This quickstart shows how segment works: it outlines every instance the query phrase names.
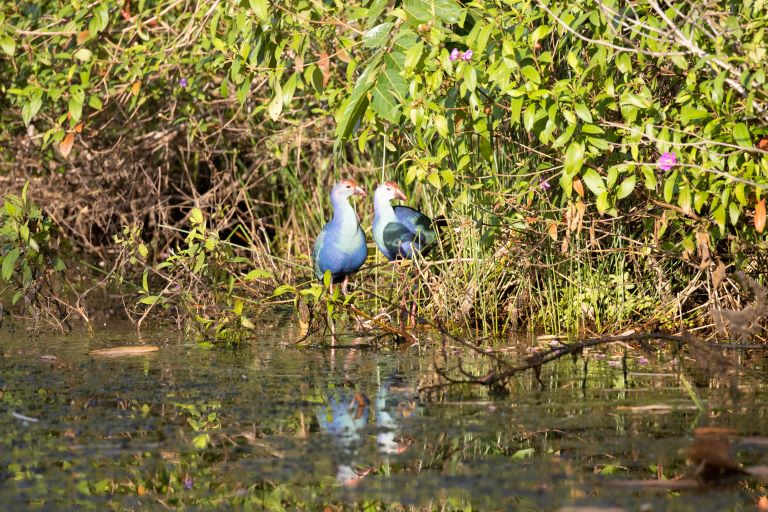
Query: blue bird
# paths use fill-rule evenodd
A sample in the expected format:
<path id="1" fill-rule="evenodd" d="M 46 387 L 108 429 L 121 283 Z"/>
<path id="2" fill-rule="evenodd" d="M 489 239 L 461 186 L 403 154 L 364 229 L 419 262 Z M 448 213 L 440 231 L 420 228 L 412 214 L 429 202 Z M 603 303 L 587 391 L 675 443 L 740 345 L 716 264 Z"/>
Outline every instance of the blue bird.
<path id="1" fill-rule="evenodd" d="M 330 195 L 334 213 L 331 221 L 326 224 L 317 238 L 312 253 L 315 275 L 322 281 L 325 271 L 330 271 L 333 283 L 343 281 L 342 290 L 346 291 L 349 276 L 360 268 L 367 258 L 367 249 L 365 236 L 360 226 L 357 215 L 349 200 L 352 195 L 367 196 L 366 192 L 351 179 L 345 179 L 338 182 L 333 188 Z"/>
<path id="2" fill-rule="evenodd" d="M 379 249 L 389 261 L 397 259 L 412 259 L 416 251 L 420 253 L 426 249 L 436 240 L 437 236 L 431 219 L 418 211 L 406 206 L 392 206 L 390 201 L 396 198 L 405 201 L 406 196 L 395 182 L 387 181 L 378 186 L 374 194 L 374 205 L 373 238 Z"/>

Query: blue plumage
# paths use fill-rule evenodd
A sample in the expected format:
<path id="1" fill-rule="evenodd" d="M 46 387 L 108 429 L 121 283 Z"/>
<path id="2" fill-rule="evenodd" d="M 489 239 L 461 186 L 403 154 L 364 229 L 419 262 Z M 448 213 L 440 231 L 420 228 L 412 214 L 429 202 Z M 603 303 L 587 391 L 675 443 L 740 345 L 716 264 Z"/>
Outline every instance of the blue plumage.
<path id="1" fill-rule="evenodd" d="M 431 219 L 418 211 L 406 206 L 392 206 L 390 201 L 395 198 L 406 200 L 405 195 L 396 183 L 389 181 L 379 185 L 374 194 L 374 206 L 373 237 L 378 247 L 388 260 L 413 258 L 415 252 L 421 252 L 435 241 L 436 233 Z"/>
<path id="2" fill-rule="evenodd" d="M 331 190 L 331 201 L 334 212 L 332 220 L 326 224 L 316 240 L 312 254 L 315 275 L 322 280 L 326 270 L 330 271 L 334 282 L 347 281 L 349 275 L 357 271 L 363 264 L 367 257 L 367 249 L 365 236 L 361 228 L 355 211 L 349 202 L 349 198 L 353 195 L 366 196 L 366 192 L 352 180 L 342 180 Z"/>

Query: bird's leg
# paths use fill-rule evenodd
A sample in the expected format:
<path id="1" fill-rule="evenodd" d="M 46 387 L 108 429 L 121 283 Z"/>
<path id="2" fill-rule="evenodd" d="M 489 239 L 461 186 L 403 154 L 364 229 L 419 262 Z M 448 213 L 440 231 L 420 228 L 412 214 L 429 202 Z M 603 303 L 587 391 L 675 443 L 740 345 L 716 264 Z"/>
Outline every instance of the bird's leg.
<path id="1" fill-rule="evenodd" d="M 342 293 L 345 297 L 347 294 L 347 289 L 348 285 L 349 277 L 347 274 L 344 279 L 342 283 Z"/>
<path id="2" fill-rule="evenodd" d="M 331 347 L 335 346 L 336 342 L 335 323 L 331 312 L 327 312 L 327 319 L 328 323 L 331 333 Z M 329 287 L 330 297 L 333 297 L 333 281 L 332 278 Z"/>

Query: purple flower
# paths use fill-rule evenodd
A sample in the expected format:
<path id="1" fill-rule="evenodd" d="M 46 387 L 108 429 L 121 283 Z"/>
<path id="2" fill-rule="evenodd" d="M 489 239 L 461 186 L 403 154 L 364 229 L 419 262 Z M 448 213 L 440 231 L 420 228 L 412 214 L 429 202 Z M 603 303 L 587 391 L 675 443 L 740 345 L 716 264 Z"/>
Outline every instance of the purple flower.
<path id="1" fill-rule="evenodd" d="M 640 365 L 646 365 L 650 362 L 649 361 L 646 357 L 642 357 L 642 356 L 638 358 L 637 359 L 637 363 Z"/>
<path id="2" fill-rule="evenodd" d="M 661 155 L 658 162 L 658 165 L 662 170 L 667 171 L 671 170 L 676 163 L 677 162 L 675 153 L 666 152 Z"/>
<path id="3" fill-rule="evenodd" d="M 461 56 L 462 60 L 467 61 L 471 60 L 471 59 L 473 55 L 473 51 L 470 49 L 469 49 L 465 52 L 463 52 Z"/>
<path id="4" fill-rule="evenodd" d="M 185 78 L 183 77 L 179 79 L 179 86 L 183 88 L 186 88 L 188 85 L 188 80 Z"/>
<path id="5" fill-rule="evenodd" d="M 540 184 L 539 186 L 542 190 L 547 191 L 551 188 L 551 185 L 548 180 L 541 180 Z"/>
<path id="6" fill-rule="evenodd" d="M 188 490 L 192 489 L 193 485 L 193 481 L 191 477 L 190 476 L 186 476 L 183 483 L 184 487 Z"/>
<path id="7" fill-rule="evenodd" d="M 455 61 L 459 58 L 460 54 L 460 51 L 457 49 L 459 48 L 453 48 L 449 56 L 450 61 Z"/>

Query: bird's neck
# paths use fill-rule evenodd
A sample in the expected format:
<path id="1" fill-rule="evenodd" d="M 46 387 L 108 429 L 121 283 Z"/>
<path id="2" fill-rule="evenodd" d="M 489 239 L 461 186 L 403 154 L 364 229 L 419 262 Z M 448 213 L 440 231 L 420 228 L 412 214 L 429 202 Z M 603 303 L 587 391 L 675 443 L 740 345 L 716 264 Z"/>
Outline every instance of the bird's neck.
<path id="1" fill-rule="evenodd" d="M 391 219 L 395 217 L 394 209 L 389 200 L 383 197 L 374 197 L 374 209 L 376 216 L 382 219 L 387 220 Z"/>
<path id="2" fill-rule="evenodd" d="M 356 212 L 347 199 L 341 199 L 339 200 L 333 199 L 332 202 L 334 213 L 333 218 L 331 222 L 335 225 L 338 226 L 341 231 L 352 234 L 357 231 L 358 223 Z"/>

